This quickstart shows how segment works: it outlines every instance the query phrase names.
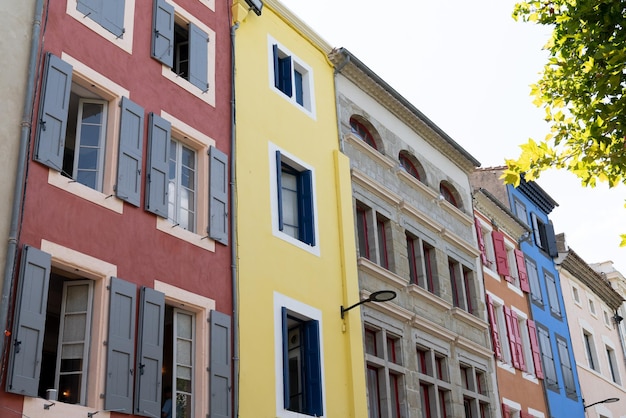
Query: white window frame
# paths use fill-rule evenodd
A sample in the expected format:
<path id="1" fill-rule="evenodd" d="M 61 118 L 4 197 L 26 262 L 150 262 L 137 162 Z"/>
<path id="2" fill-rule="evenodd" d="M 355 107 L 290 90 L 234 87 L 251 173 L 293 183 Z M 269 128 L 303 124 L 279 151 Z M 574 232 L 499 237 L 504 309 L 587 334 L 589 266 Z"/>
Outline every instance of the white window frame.
<path id="1" fill-rule="evenodd" d="M 170 149 L 173 142 L 176 149 L 175 169 L 176 173 L 173 183 L 168 176 L 168 219 L 177 226 L 180 226 L 181 220 L 181 196 L 184 189 L 188 189 L 182 183 L 182 169 L 183 165 L 182 160 L 182 155 L 185 148 L 193 153 L 193 184 L 194 188 L 190 189 L 193 194 L 193 203 L 187 211 L 193 213 L 193 218 L 190 225 L 182 226 L 181 227 L 191 232 L 197 233 L 198 215 L 197 207 L 198 197 L 197 185 L 198 169 L 198 154 L 196 150 L 183 142 L 173 137 L 170 140 Z M 170 166 L 173 157 L 170 152 Z M 169 186 L 174 183 L 173 191 Z"/>
<path id="2" fill-rule="evenodd" d="M 515 307 L 511 306 L 512 311 L 516 312 L 520 332 L 522 340 L 522 346 L 524 354 L 524 361 L 527 370 L 523 373 L 523 377 L 536 383 L 538 382 L 536 376 L 533 354 L 530 342 L 530 337 L 528 327 L 528 314 Z"/>
<path id="3" fill-rule="evenodd" d="M 513 279 L 513 283 L 507 282 L 508 288 L 520 295 L 524 295 L 520 287 L 521 286 L 519 277 L 519 273 L 517 265 L 517 259 L 514 252 L 515 248 L 514 244 L 510 242 L 507 236 L 505 236 L 504 241 L 507 254 L 507 258 L 509 267 L 509 276 Z"/>
<path id="4" fill-rule="evenodd" d="M 581 292 L 580 288 L 576 285 L 572 283 L 571 282 L 572 298 L 574 302 L 578 307 L 582 308 Z"/>
<path id="5" fill-rule="evenodd" d="M 84 25 L 108 41 L 130 54 L 134 53 L 132 51 L 134 31 L 134 22 L 135 0 L 125 0 L 124 15 L 124 32 L 122 37 L 118 37 L 103 27 L 98 23 L 91 19 L 86 17 L 83 13 L 79 12 L 77 8 L 78 0 L 67 0 L 66 7 L 66 13 L 80 23 Z"/>
<path id="6" fill-rule="evenodd" d="M 493 273 L 489 276 L 498 281 L 501 281 L 500 275 L 496 272 L 496 266 L 495 253 L 493 241 L 491 233 L 493 230 L 492 226 L 485 223 L 479 219 L 483 241 L 485 250 L 485 254 L 487 261 L 487 265 L 483 266 Z"/>
<path id="7" fill-rule="evenodd" d="M 209 160 L 208 151 L 211 146 L 215 146 L 215 140 L 166 112 L 162 110 L 160 116 L 170 122 L 172 130 L 171 137 L 196 151 L 196 219 L 195 232 L 189 231 L 182 228 L 173 227 L 172 221 L 156 215 L 156 229 L 185 241 L 205 250 L 215 252 L 215 241 L 207 237 L 205 232 L 208 226 L 208 214 L 209 179 Z"/>
<path id="8" fill-rule="evenodd" d="M 269 83 L 270 89 L 278 94 L 286 100 L 312 118 L 316 120 L 316 110 L 314 80 L 313 69 L 283 45 L 270 35 L 268 35 L 268 67 Z M 291 57 L 292 63 L 292 73 L 291 77 L 292 87 L 292 93 L 291 98 L 275 86 L 274 73 L 275 75 L 273 49 L 273 45 L 277 45 L 278 50 L 286 56 Z M 295 83 L 293 73 L 297 69 L 302 75 L 303 105 L 298 104 L 295 96 Z"/>
<path id="9" fill-rule="evenodd" d="M 588 293 L 587 294 L 588 304 L 588 308 L 591 315 L 595 318 L 597 318 L 597 306 L 596 301 L 594 296 Z"/>
<path id="10" fill-rule="evenodd" d="M 515 369 L 513 365 L 512 356 L 506 323 L 503 307 L 504 305 L 504 300 L 495 295 L 490 292 L 487 292 L 491 299 L 495 314 L 498 328 L 498 336 L 500 343 L 500 347 L 502 354 L 502 359 L 497 361 L 497 366 L 510 372 L 515 373 Z"/>
<path id="11" fill-rule="evenodd" d="M 172 340 L 173 347 L 172 360 L 172 380 L 171 384 L 172 398 L 172 416 L 175 418 L 181 418 L 176 416 L 176 397 L 179 392 L 189 396 L 191 400 L 191 404 L 195 406 L 197 393 L 195 389 L 196 383 L 197 366 L 195 364 L 197 339 L 195 330 L 196 326 L 196 314 L 185 309 L 173 308 L 173 331 Z M 177 342 L 182 339 L 177 332 L 178 326 L 178 314 L 188 315 L 191 319 L 191 338 L 186 340 L 191 341 L 191 350 L 190 365 L 182 365 L 191 369 L 191 392 L 186 392 L 178 389 L 176 384 L 178 376 L 178 346 Z M 191 411 L 196 412 L 194 406 Z"/>
<path id="12" fill-rule="evenodd" d="M 306 251 L 319 257 L 320 256 L 319 231 L 318 227 L 319 223 L 316 193 L 316 175 L 315 168 L 309 165 L 292 154 L 274 144 L 269 141 L 268 146 L 270 193 L 270 202 L 272 230 L 274 236 L 292 244 Z M 279 229 L 278 202 L 278 187 L 276 154 L 277 150 L 281 153 L 281 157 L 293 168 L 300 171 L 311 170 L 312 177 L 311 198 L 313 203 L 314 237 L 314 245 L 310 245 L 284 232 Z"/>
<path id="13" fill-rule="evenodd" d="M 311 416 L 306 414 L 300 413 L 285 409 L 284 394 L 283 355 L 283 339 L 282 308 L 285 308 L 294 313 L 308 319 L 317 321 L 319 326 L 320 366 L 322 401 L 322 408 L 323 414 L 321 418 L 326 417 L 328 409 L 326 404 L 324 358 L 323 327 L 322 312 L 318 309 L 274 291 L 274 343 L 275 375 L 276 387 L 275 385 L 276 413 L 276 418 L 310 418 Z"/>
<path id="14" fill-rule="evenodd" d="M 81 147 L 83 146 L 81 137 L 83 127 L 82 118 L 85 104 L 98 104 L 102 106 L 102 122 L 101 129 L 98 140 L 98 156 L 97 160 L 95 189 L 101 192 L 104 174 L 104 165 L 106 150 L 107 127 L 109 103 L 107 100 L 79 97 L 78 104 L 78 108 L 76 126 L 74 154 L 73 171 L 71 175 L 73 179 L 77 180 L 78 176 L 80 156 Z"/>
<path id="15" fill-rule="evenodd" d="M 176 19 L 188 23 L 192 23 L 208 35 L 207 50 L 208 63 L 207 64 L 207 81 L 209 88 L 205 91 L 199 88 L 186 79 L 177 75 L 169 66 L 162 64 L 162 76 L 174 83 L 204 102 L 214 107 L 216 106 L 216 62 L 216 36 L 214 31 L 192 14 L 187 11 L 172 0 L 165 1 L 174 7 Z"/>
<path id="16" fill-rule="evenodd" d="M 587 363 L 583 366 L 590 370 L 597 373 L 601 373 L 601 366 L 599 360 L 596 342 L 594 333 L 591 327 L 587 327 L 583 326 L 581 332 L 582 344 L 585 354 L 586 362 Z M 588 349 L 587 344 L 586 336 L 589 336 L 590 345 Z M 591 367 L 591 363 L 592 361 L 595 367 Z M 590 354 L 593 358 L 589 359 Z"/>

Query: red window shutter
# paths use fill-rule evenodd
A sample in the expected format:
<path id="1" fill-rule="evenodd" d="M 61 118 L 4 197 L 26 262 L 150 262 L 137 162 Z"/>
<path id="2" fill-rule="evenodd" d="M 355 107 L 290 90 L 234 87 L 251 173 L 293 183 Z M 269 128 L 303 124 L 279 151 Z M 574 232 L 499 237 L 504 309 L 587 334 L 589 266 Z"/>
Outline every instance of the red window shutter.
<path id="1" fill-rule="evenodd" d="M 520 418 L 535 418 L 528 412 L 524 411 L 520 411 Z"/>
<path id="2" fill-rule="evenodd" d="M 509 340 L 509 344 L 513 366 L 519 370 L 520 366 L 517 354 L 516 341 L 516 335 L 513 314 L 510 308 L 504 305 L 503 308 L 506 320 L 508 334 Z"/>
<path id="3" fill-rule="evenodd" d="M 541 364 L 541 354 L 539 348 L 536 326 L 534 321 L 528 319 L 527 322 L 528 331 L 529 331 L 531 349 L 533 356 L 533 360 L 535 368 L 535 374 L 537 378 L 543 379 L 544 377 Z"/>
<path id="4" fill-rule="evenodd" d="M 509 406 L 505 404 L 502 404 L 502 414 L 503 418 L 511 418 L 511 412 Z"/>
<path id="5" fill-rule="evenodd" d="M 475 225 L 477 237 L 478 245 L 481 252 L 481 260 L 484 266 L 488 264 L 488 262 L 486 254 L 485 245 L 483 237 L 479 219 L 475 216 Z"/>
<path id="6" fill-rule="evenodd" d="M 495 313 L 495 309 L 491 298 L 489 294 L 486 295 L 488 309 L 488 313 L 491 329 L 492 343 L 494 352 L 497 359 L 502 359 L 502 354 L 498 332 L 497 322 Z"/>
<path id="7" fill-rule="evenodd" d="M 505 277 L 510 282 L 510 273 L 508 264 L 507 253 L 504 241 L 504 237 L 502 233 L 494 230 L 492 233 L 492 237 L 494 245 L 494 249 L 496 261 L 497 272 L 501 275 Z"/>
<path id="8" fill-rule="evenodd" d="M 525 264 L 525 260 L 523 252 L 519 249 L 515 249 L 514 251 L 519 277 L 521 290 L 525 292 L 530 292 L 530 288 L 528 278 L 528 276 Z"/>
<path id="9" fill-rule="evenodd" d="M 519 369 L 525 371 L 527 370 L 525 363 L 523 348 L 521 333 L 518 318 L 516 313 L 513 310 L 511 313 L 512 319 L 512 323 L 515 331 L 515 335 L 516 355 L 518 359 L 519 365 Z"/>

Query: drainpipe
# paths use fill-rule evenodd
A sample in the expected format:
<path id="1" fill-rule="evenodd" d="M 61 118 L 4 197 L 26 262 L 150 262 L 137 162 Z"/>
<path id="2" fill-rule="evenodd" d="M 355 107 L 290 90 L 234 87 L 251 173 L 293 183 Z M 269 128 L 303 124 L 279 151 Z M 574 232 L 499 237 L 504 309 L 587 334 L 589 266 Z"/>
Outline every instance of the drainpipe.
<path id="1" fill-rule="evenodd" d="M 339 143 L 339 148 L 342 153 L 344 152 L 344 136 L 341 130 L 341 124 L 339 100 L 338 96 L 335 92 L 336 111 L 337 125 L 338 129 Z M 344 53 L 344 61 L 334 68 L 333 86 L 336 93 L 337 89 L 336 86 L 337 82 L 337 75 L 340 74 L 343 69 L 350 61 L 350 56 L 346 56 Z"/>
<path id="2" fill-rule="evenodd" d="M 32 114 L 35 86 L 35 79 L 37 68 L 40 35 L 44 0 L 36 0 L 31 39 L 30 57 L 28 65 L 26 90 L 21 127 L 17 169 L 13 197 L 13 201 L 4 274 L 4 278 L 0 303 L 0 327 L 4 328 L 4 337 L 0 339 L 0 361 L 3 361 L 6 340 L 10 338 L 10 331 L 7 326 L 8 315 L 10 303 L 9 302 L 12 292 L 13 280 L 17 255 L 18 238 L 20 226 L 20 217 L 23 200 L 23 196 L 25 185 L 25 173 L 27 162 L 27 154 L 32 123 Z"/>
<path id="3" fill-rule="evenodd" d="M 233 417 L 238 418 L 239 402 L 239 340 L 238 317 L 238 297 L 237 274 L 237 259 L 236 200 L 236 179 L 235 170 L 236 166 L 235 149 L 236 137 L 235 133 L 236 121 L 235 96 L 235 32 L 239 26 L 239 22 L 235 22 L 231 27 L 230 33 L 231 37 L 231 127 L 230 150 L 230 204 L 231 210 L 230 215 L 231 249 L 232 310 L 233 326 L 232 324 L 233 335 Z"/>

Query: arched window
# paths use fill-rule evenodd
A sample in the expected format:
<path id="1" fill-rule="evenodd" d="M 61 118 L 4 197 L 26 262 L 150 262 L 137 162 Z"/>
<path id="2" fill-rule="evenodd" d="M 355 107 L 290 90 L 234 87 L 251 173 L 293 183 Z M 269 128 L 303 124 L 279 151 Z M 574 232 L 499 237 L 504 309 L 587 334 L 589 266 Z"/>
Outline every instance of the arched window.
<path id="1" fill-rule="evenodd" d="M 458 206 L 457 200 L 453 191 L 452 187 L 447 185 L 442 182 L 440 184 L 440 193 L 443 198 L 451 204 L 455 206 L 455 207 L 459 207 Z"/>
<path id="2" fill-rule="evenodd" d="M 367 143 L 369 145 L 375 149 L 378 149 L 374 138 L 366 126 L 355 118 L 356 117 L 351 117 L 350 120 L 351 132 Z"/>
<path id="3" fill-rule="evenodd" d="M 399 158 L 400 167 L 408 173 L 420 181 L 423 177 L 420 175 L 420 171 L 411 159 L 408 153 L 404 151 L 401 151 L 398 158 Z"/>

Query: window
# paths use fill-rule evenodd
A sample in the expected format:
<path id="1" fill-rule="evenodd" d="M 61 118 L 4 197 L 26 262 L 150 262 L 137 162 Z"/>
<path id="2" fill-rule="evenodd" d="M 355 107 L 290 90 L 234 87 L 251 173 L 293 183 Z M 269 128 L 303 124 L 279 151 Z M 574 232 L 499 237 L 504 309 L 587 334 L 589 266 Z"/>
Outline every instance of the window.
<path id="1" fill-rule="evenodd" d="M 135 0 L 112 0 L 108 1 L 100 0 L 67 0 L 66 13 L 77 21 L 108 41 L 124 50 L 132 55 Z"/>
<path id="2" fill-rule="evenodd" d="M 475 298 L 474 277 L 473 271 L 452 258 L 448 258 L 448 264 L 452 294 L 452 301 L 454 306 L 462 309 L 470 313 L 474 313 Z"/>
<path id="3" fill-rule="evenodd" d="M 534 235 L 535 244 L 544 251 L 551 257 L 555 257 L 558 253 L 556 245 L 556 239 L 553 226 L 551 222 L 546 223 L 537 217 L 535 213 L 531 213 L 532 226 Z"/>
<path id="4" fill-rule="evenodd" d="M 621 380 L 619 374 L 617 359 L 615 354 L 615 350 L 608 346 L 605 346 L 606 350 L 607 358 L 608 363 L 612 381 L 617 384 L 621 384 Z"/>
<path id="5" fill-rule="evenodd" d="M 365 338 L 367 377 L 367 390 L 370 418 L 378 418 L 385 417 L 400 418 L 402 405 L 404 401 L 403 383 L 404 378 L 402 364 L 402 341 L 399 337 L 388 332 L 384 329 L 380 329 L 366 324 L 365 333 Z"/>
<path id="6" fill-rule="evenodd" d="M 313 177 L 313 172 L 311 168 L 298 161 L 284 152 L 271 147 L 274 153 L 273 157 L 275 168 L 275 200 L 272 204 L 275 208 L 275 234 L 306 249 L 316 248 L 316 234 L 315 213 Z"/>
<path id="7" fill-rule="evenodd" d="M 317 309 L 280 294 L 274 293 L 275 360 L 276 368 L 277 417 L 294 417 L 293 412 L 313 416 L 323 416 L 325 412 L 323 363 L 322 322 L 321 312 Z"/>
<path id="8" fill-rule="evenodd" d="M 172 0 L 154 0 L 153 26 L 151 48 L 151 56 L 162 64 L 161 75 L 168 79 L 207 104 L 215 107 L 215 59 L 216 51 L 215 32 L 195 16 L 181 8 Z"/>
<path id="9" fill-rule="evenodd" d="M 37 130 L 34 160 L 43 164 L 81 184 L 105 194 L 115 193 L 118 198 L 136 206 L 140 205 L 140 176 L 142 161 L 143 127 L 144 113 L 142 108 L 125 97 L 116 96 L 124 90 L 72 59 L 72 64 L 49 53 L 46 57 L 46 63 Z M 111 166 L 118 145 L 117 174 Z M 72 71 L 75 64 L 82 73 Z M 119 126 L 114 126 L 113 121 L 119 119 Z M 119 131 L 119 145 L 115 136 Z"/>
<path id="10" fill-rule="evenodd" d="M 438 282 L 436 282 L 436 268 L 435 251 L 434 247 L 408 232 L 405 232 L 408 258 L 409 258 L 410 282 L 416 284 L 432 293 L 438 294 Z"/>
<path id="11" fill-rule="evenodd" d="M 196 203 L 196 154 L 194 150 L 175 140 L 170 140 L 169 176 L 168 189 L 168 219 L 178 226 L 195 233 Z"/>
<path id="12" fill-rule="evenodd" d="M 490 401 L 488 394 L 489 393 L 485 371 L 467 364 L 461 363 L 460 368 L 465 418 L 488 418 L 490 409 L 489 407 Z"/>
<path id="13" fill-rule="evenodd" d="M 421 412 L 421 417 L 437 418 L 438 417 L 444 418 L 448 416 L 448 411 L 452 410 L 452 403 L 451 388 L 448 366 L 448 357 L 444 354 L 425 346 L 418 345 L 416 350 L 418 365 L 419 392 Z"/>
<path id="14" fill-rule="evenodd" d="M 539 279 L 537 267 L 534 261 L 528 258 L 527 257 L 525 260 L 531 296 L 532 302 L 540 306 L 543 306 L 543 301 L 541 289 Z"/>
<path id="15" fill-rule="evenodd" d="M 166 304 L 165 315 L 164 349 L 163 366 L 163 398 L 167 403 L 167 395 L 171 395 L 170 404 L 173 418 L 194 417 L 193 405 L 196 400 L 193 377 L 196 373 L 196 365 L 194 364 L 196 340 L 195 331 L 195 315 L 191 312 L 174 308 Z"/>
<path id="16" fill-rule="evenodd" d="M 572 364 L 570 359 L 570 355 L 568 347 L 566 340 L 562 338 L 557 336 L 556 340 L 561 367 L 564 383 L 566 394 L 569 397 L 573 399 L 577 399 L 575 382 L 574 373 L 572 368 Z"/>
<path id="17" fill-rule="evenodd" d="M 456 193 L 451 185 L 441 182 L 440 185 L 440 194 L 445 200 L 451 204 L 456 207 L 459 207 L 458 200 L 456 196 Z"/>
<path id="18" fill-rule="evenodd" d="M 358 203 L 357 202 L 356 211 L 356 225 L 358 244 L 359 256 L 364 257 L 371 260 L 372 256 L 370 252 L 369 242 L 368 223 L 368 217 L 369 209 Z"/>
<path id="19" fill-rule="evenodd" d="M 579 305 L 581 304 L 580 293 L 579 289 L 576 287 L 572 286 L 572 296 L 575 303 Z"/>
<path id="20" fill-rule="evenodd" d="M 596 313 L 595 303 L 593 299 L 589 298 L 588 300 L 589 310 L 592 315 L 594 316 L 598 315 Z"/>
<path id="21" fill-rule="evenodd" d="M 477 238 L 479 246 L 481 253 L 481 260 L 483 265 L 492 270 L 495 264 L 495 260 L 494 245 L 492 240 L 491 231 L 483 226 L 481 222 L 478 218 L 475 218 L 475 226 L 477 234 Z"/>
<path id="22" fill-rule="evenodd" d="M 528 217 L 526 207 L 518 198 L 514 197 L 514 207 L 515 213 L 518 219 L 519 219 L 526 225 L 528 225 Z"/>
<path id="23" fill-rule="evenodd" d="M 537 332 L 541 353 L 544 375 L 545 376 L 544 381 L 548 388 L 552 390 L 558 391 L 558 382 L 552 347 L 548 330 L 541 326 L 537 326 Z"/>
<path id="24" fill-rule="evenodd" d="M 365 125 L 353 116 L 349 120 L 352 133 L 372 147 L 372 148 L 377 149 L 377 146 L 373 136 Z"/>
<path id="25" fill-rule="evenodd" d="M 279 91 L 294 104 L 310 112 L 313 110 L 313 101 L 312 70 L 286 49 L 270 39 L 271 45 L 271 62 L 273 65 L 270 73 L 273 77 L 272 83 L 273 87 Z"/>
<path id="26" fill-rule="evenodd" d="M 610 316 L 608 312 L 607 311 L 603 309 L 603 314 L 604 324 L 609 328 L 611 328 Z"/>
<path id="27" fill-rule="evenodd" d="M 594 341 L 593 336 L 589 331 L 583 330 L 583 338 L 589 367 L 594 370 L 599 372 L 599 364 L 597 358 L 596 350 Z"/>
<path id="28" fill-rule="evenodd" d="M 390 269 L 390 258 L 393 254 L 388 247 L 391 240 L 391 228 L 389 220 L 385 219 L 379 213 L 376 219 L 376 223 L 378 255 L 378 264 L 386 269 Z"/>
<path id="29" fill-rule="evenodd" d="M 512 364 L 511 352 L 504 310 L 503 301 L 495 298 L 495 297 L 487 293 L 486 298 L 488 312 L 492 339 L 492 344 L 496 358 L 507 364 Z"/>
<path id="30" fill-rule="evenodd" d="M 401 151 L 398 157 L 401 169 L 405 171 L 416 179 L 422 181 L 425 177 L 423 174 L 423 170 L 420 164 L 416 161 L 414 157 L 410 155 L 407 151 Z"/>
<path id="31" fill-rule="evenodd" d="M 550 308 L 551 313 L 556 317 L 561 318 L 562 315 L 560 306 L 558 293 L 556 281 L 554 276 L 548 272 L 544 272 L 544 276 L 546 279 L 546 286 L 548 294 L 548 300 Z"/>

